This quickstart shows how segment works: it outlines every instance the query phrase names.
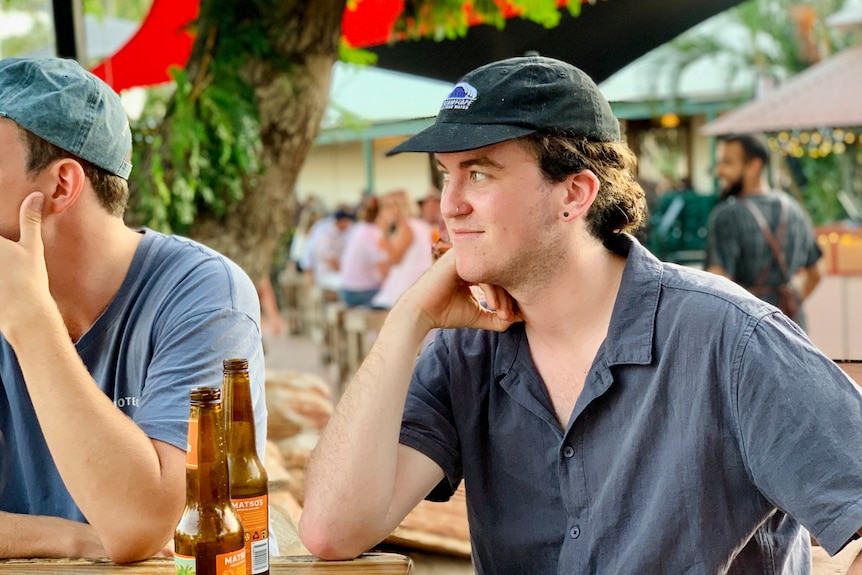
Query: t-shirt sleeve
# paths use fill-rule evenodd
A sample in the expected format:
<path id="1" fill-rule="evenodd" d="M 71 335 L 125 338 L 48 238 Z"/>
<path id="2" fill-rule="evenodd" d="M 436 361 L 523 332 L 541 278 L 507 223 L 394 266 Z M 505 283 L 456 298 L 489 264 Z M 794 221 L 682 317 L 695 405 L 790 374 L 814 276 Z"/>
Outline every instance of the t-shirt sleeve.
<path id="1" fill-rule="evenodd" d="M 730 369 L 736 382 L 735 389 L 738 431 L 748 470 L 755 485 L 770 502 L 792 516 L 810 531 L 827 552 L 834 554 L 842 548 L 862 525 L 862 392 L 842 370 L 819 352 L 806 338 L 800 337 L 794 324 L 779 314 L 772 314 L 763 318 L 752 331 Z"/>
<path id="2" fill-rule="evenodd" d="M 445 339 L 446 330 L 440 330 L 433 343 L 426 347 L 417 362 L 407 395 L 399 442 L 426 455 L 438 464 L 446 476 L 426 498 L 433 501 L 447 501 L 456 490 L 462 478 L 460 444 L 453 417 L 451 397 L 449 390 L 450 377 L 449 366 L 449 353 Z"/>
<path id="3" fill-rule="evenodd" d="M 718 265 L 731 277 L 736 277 L 738 273 L 737 264 L 740 258 L 740 245 L 738 239 L 739 234 L 730 212 L 725 205 L 720 204 L 713 211 L 708 222 L 708 261 L 712 264 Z"/>
<path id="4" fill-rule="evenodd" d="M 803 266 L 808 267 L 813 266 L 819 261 L 823 254 L 821 249 L 818 244 L 810 219 L 804 211 L 802 213 L 803 229 L 801 232 L 805 240 L 807 248 Z"/>
<path id="5" fill-rule="evenodd" d="M 264 390 L 265 377 L 259 320 L 259 305 L 253 283 L 243 274 L 231 273 L 230 268 L 219 262 L 206 265 L 184 279 L 175 296 L 169 300 L 156 320 L 152 333 L 153 342 L 152 357 L 147 369 L 139 406 L 134 415 L 134 421 L 149 437 L 177 446 L 185 451 L 187 440 L 187 421 L 189 413 L 189 393 L 192 388 L 204 386 L 220 388 L 222 383 L 222 360 L 232 358 L 248 358 L 256 425 L 256 437 L 259 454 L 263 454 L 266 437 L 266 410 Z"/>

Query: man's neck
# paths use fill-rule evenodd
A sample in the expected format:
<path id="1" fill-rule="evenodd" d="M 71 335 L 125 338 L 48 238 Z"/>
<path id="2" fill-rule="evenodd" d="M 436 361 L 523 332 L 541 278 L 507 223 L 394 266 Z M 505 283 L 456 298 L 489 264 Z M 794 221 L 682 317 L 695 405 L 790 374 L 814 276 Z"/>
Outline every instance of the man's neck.
<path id="1" fill-rule="evenodd" d="M 608 250 L 601 243 L 597 242 L 576 251 L 565 266 L 560 266 L 560 272 L 546 282 L 543 288 L 516 298 L 525 321 L 529 336 L 562 346 L 568 346 L 583 339 L 594 339 L 598 335 L 603 339 L 607 331 L 626 261 Z"/>
<path id="2" fill-rule="evenodd" d="M 742 197 L 748 197 L 768 194 L 770 191 L 768 183 L 763 179 L 744 186 L 742 191 L 739 195 Z"/>
<path id="3" fill-rule="evenodd" d="M 88 331 L 114 298 L 122 285 L 142 236 L 127 228 L 119 218 L 110 218 L 105 222 L 100 222 L 99 226 L 89 226 L 87 232 L 66 237 L 46 251 L 51 292 L 65 323 L 71 338 L 75 342 Z"/>

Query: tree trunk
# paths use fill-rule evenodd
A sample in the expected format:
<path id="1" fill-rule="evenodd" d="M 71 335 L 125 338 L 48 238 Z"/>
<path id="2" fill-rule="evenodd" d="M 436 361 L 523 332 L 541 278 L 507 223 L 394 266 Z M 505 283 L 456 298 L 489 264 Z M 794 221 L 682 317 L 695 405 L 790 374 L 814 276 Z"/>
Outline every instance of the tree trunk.
<path id="1" fill-rule="evenodd" d="M 341 22 L 346 0 L 271 0 L 266 25 L 281 31 L 270 49 L 275 58 L 290 65 L 287 71 L 270 60 L 252 59 L 241 73 L 253 85 L 260 118 L 264 173 L 253 187 L 245 185 L 243 200 L 231 207 L 221 219 L 207 213 L 199 215 L 191 228 L 190 236 L 224 254 L 236 262 L 256 281 L 268 273 L 277 241 L 287 230 L 295 203 L 293 190 L 301 166 L 316 137 L 327 102 L 332 68 L 338 56 Z M 205 61 L 207 50 L 196 49 L 206 43 L 206 34 L 199 28 L 196 48 L 187 69 L 192 73 Z"/>

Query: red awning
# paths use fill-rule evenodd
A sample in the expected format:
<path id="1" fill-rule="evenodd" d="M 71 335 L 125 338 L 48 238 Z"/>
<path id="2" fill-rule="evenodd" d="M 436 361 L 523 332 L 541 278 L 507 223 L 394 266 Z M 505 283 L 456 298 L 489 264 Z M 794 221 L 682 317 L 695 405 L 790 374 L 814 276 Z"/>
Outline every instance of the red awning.
<path id="1" fill-rule="evenodd" d="M 115 54 L 105 60 L 91 71 L 118 92 L 131 87 L 152 85 L 165 82 L 170 79 L 167 71 L 170 66 L 184 66 L 190 55 L 194 39 L 186 27 L 197 17 L 199 0 L 154 0 L 150 10 L 137 33 Z"/>

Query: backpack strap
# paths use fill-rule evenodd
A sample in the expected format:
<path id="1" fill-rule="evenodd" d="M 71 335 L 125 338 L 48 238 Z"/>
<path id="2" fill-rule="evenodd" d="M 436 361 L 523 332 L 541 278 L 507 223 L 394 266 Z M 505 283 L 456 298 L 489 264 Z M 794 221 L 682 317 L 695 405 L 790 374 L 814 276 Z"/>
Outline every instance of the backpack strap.
<path id="1" fill-rule="evenodd" d="M 784 277 L 783 283 L 790 282 L 789 270 L 783 250 L 781 246 L 786 234 L 789 210 L 789 203 L 786 197 L 782 193 L 778 194 L 781 208 L 779 223 L 774 235 L 760 210 L 754 203 L 744 198 L 739 200 L 746 206 L 753 216 L 765 238 L 774 256 L 774 261 L 777 261 Z M 759 288 L 764 286 L 772 265 L 772 260 L 761 273 L 754 288 Z"/>

